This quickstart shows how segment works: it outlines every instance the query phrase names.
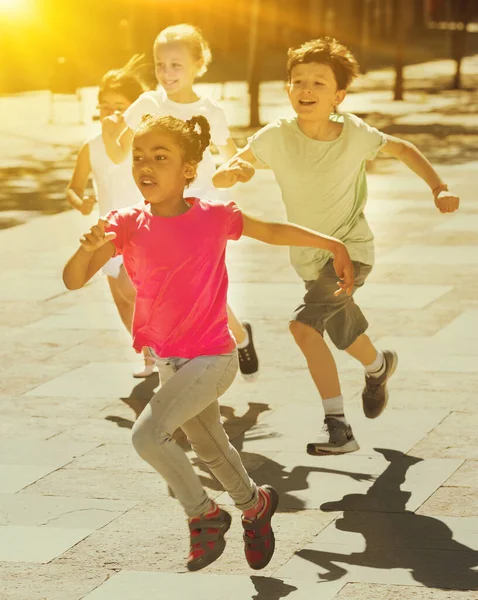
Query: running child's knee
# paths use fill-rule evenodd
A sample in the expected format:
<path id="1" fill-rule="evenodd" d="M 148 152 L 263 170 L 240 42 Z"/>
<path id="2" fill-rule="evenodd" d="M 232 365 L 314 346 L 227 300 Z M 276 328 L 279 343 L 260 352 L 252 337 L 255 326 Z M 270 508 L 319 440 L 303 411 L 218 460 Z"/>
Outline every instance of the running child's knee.
<path id="1" fill-rule="evenodd" d="M 289 330 L 297 344 L 300 346 L 315 336 L 317 332 L 312 327 L 301 322 L 296 320 L 294 320 L 289 322 Z"/>
<path id="2" fill-rule="evenodd" d="M 139 456 L 143 458 L 151 454 L 152 449 L 157 448 L 172 440 L 172 436 L 165 431 L 157 427 L 153 426 L 153 424 L 147 421 L 136 421 L 132 430 L 132 443 L 135 450 Z"/>

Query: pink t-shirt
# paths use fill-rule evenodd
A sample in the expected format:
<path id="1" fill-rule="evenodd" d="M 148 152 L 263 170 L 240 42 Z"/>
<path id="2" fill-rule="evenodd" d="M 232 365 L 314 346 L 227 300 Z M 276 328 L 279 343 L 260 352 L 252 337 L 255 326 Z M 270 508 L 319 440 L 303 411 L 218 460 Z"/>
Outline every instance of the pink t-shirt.
<path id="1" fill-rule="evenodd" d="M 145 346 L 151 347 L 157 355 L 164 358 L 173 357 L 192 358 L 203 355 L 225 354 L 234 351 L 235 342 L 228 327 L 226 302 L 227 298 L 228 279 L 225 261 L 226 246 L 229 239 L 238 240 L 243 230 L 242 213 L 233 201 L 227 205 L 189 198 L 190 208 L 185 214 L 168 218 L 152 215 L 148 206 L 142 203 L 132 207 L 111 211 L 106 217 L 110 224 L 106 230 L 116 232 L 116 237 L 113 241 L 118 254 L 123 254 L 125 268 L 137 292 L 133 323 L 133 347 L 139 352 Z"/>

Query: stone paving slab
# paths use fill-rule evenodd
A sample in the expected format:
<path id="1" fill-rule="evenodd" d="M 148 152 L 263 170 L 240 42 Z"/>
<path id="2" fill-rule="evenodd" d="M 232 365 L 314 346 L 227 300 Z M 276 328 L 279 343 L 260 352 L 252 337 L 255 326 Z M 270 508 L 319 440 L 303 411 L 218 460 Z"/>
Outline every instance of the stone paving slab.
<path id="1" fill-rule="evenodd" d="M 129 395 L 133 387 L 142 383 L 132 378 L 132 363 L 123 363 L 105 362 L 103 363 L 89 363 L 68 372 L 56 378 L 51 379 L 42 385 L 36 387 L 27 394 L 39 397 L 61 397 L 66 396 L 80 398 L 91 396 L 91 382 L 95 381 L 95 398 L 117 398 Z"/>
<path id="2" fill-rule="evenodd" d="M 417 257 L 420 257 L 420 264 L 424 267 L 428 265 L 439 265 L 445 268 L 459 265 L 463 268 L 468 265 L 476 265 L 478 262 L 478 246 L 454 245 L 456 246 L 439 246 L 407 245 L 396 249 L 383 255 L 380 259 L 383 264 L 398 264 L 417 263 Z"/>
<path id="3" fill-rule="evenodd" d="M 478 458 L 478 450 L 475 445 L 476 441 L 476 435 L 478 424 L 478 414 L 473 414 L 457 412 L 453 412 L 436 428 L 411 451 L 415 455 L 423 458 L 432 457 L 458 457 L 466 459 L 474 459 Z"/>
<path id="4" fill-rule="evenodd" d="M 386 308 L 390 310 L 399 309 L 408 309 L 413 310 L 424 308 L 444 295 L 452 290 L 453 286 L 435 285 L 401 284 L 383 283 L 374 283 L 372 279 L 361 289 L 359 289 L 355 295 L 357 301 L 363 310 L 370 310 L 378 308 Z"/>
<path id="5" fill-rule="evenodd" d="M 5 438 L 0 440 L 0 479 L 2 483 L 0 489 L 0 494 L 13 494 L 27 487 L 58 469 L 78 456 L 94 448 L 96 444 L 81 443 L 63 444 L 53 440 L 46 441 L 33 438 L 27 438 L 19 439 L 18 435 L 11 439 Z"/>
<path id="6" fill-rule="evenodd" d="M 81 600 L 87 594 L 103 583 L 110 573 L 106 570 L 91 566 L 85 569 L 64 565 L 15 562 L 5 562 L 0 565 L 0 579 L 2 583 L 2 591 L 6 600 Z"/>
<path id="7" fill-rule="evenodd" d="M 463 337 L 461 340 L 454 336 L 447 339 L 439 334 L 433 336 L 425 337 L 389 337 L 379 338 L 378 343 L 381 348 L 392 348 L 401 356 L 410 356 L 414 359 L 417 355 L 424 356 L 428 356 L 434 365 L 441 365 L 442 358 L 451 359 L 452 365 L 456 367 L 458 373 L 460 368 L 468 369 L 468 364 L 467 358 L 474 359 L 478 356 L 478 337 Z M 464 358 L 465 367 L 459 367 L 460 358 Z"/>
<path id="8" fill-rule="evenodd" d="M 136 501 L 152 501 L 159 498 L 167 498 L 167 485 L 156 473 L 135 472 L 122 472 L 119 464 L 119 471 L 101 471 L 85 469 L 60 469 L 37 481 L 21 492 L 23 493 L 77 498 L 81 489 L 81 497 L 85 498 L 115 500 Z"/>
<path id="9" fill-rule="evenodd" d="M 95 415 L 104 408 L 111 405 L 110 399 L 97 399 L 89 397 L 79 400 L 78 398 L 58 397 L 50 398 L 46 404 L 44 398 L 32 396 L 21 396 L 2 399 L 2 409 L 5 420 L 13 417 L 41 417 L 52 419 L 70 418 L 78 421 L 89 417 Z"/>
<path id="10" fill-rule="evenodd" d="M 99 444 L 88 442 L 77 442 L 66 445 L 59 440 L 54 438 L 49 440 L 41 441 L 25 437 L 21 439 L 0 439 L 0 456 L 2 461 L 9 466 L 21 465 L 26 466 L 46 466 L 56 469 L 68 463 L 76 457 L 81 455 L 96 447 Z"/>
<path id="11" fill-rule="evenodd" d="M 14 561 L 47 563 L 86 537 L 93 531 L 89 528 L 68 528 L 64 527 L 58 528 L 26 526 L 0 526 L 0 561 Z"/>
<path id="12" fill-rule="evenodd" d="M 19 491 L 37 481 L 52 472 L 56 468 L 48 465 L 36 466 L 10 465 L 0 465 L 0 474 L 1 484 L 0 493 L 9 494 L 13 494 Z"/>
<path id="13" fill-rule="evenodd" d="M 462 313 L 450 323 L 445 326 L 436 334 L 435 339 L 438 340 L 448 342 L 455 342 L 462 341 L 465 343 L 476 340 L 477 336 L 476 334 L 478 323 L 478 310 L 469 310 Z"/>
<path id="14" fill-rule="evenodd" d="M 447 481 L 445 485 L 452 487 L 465 487 L 478 489 L 478 461 L 471 460 L 467 460 Z"/>
<path id="15" fill-rule="evenodd" d="M 447 486 L 439 489 L 423 504 L 419 511 L 421 514 L 432 515 L 441 515 L 464 518 L 467 517 L 475 517 L 478 513 L 478 496 L 475 489 L 467 487 L 451 487 Z"/>
<path id="16" fill-rule="evenodd" d="M 67 498 L 29 494 L 0 494 L 0 525 L 5 526 L 9 525 L 18 526 L 39 526 L 61 528 L 99 529 L 136 505 L 134 502 L 111 501 L 76 498 Z"/>
<path id="17" fill-rule="evenodd" d="M 476 600 L 476 592 L 472 591 L 457 591 L 422 588 L 414 586 L 396 586 L 359 583 L 348 583 L 333 600 Z"/>
<path id="18" fill-rule="evenodd" d="M 121 330 L 125 327 L 117 314 L 91 314 L 87 316 L 82 316 L 71 314 L 59 314 L 50 316 L 24 327 L 27 332 L 32 328 L 46 330 L 64 329 L 67 330 L 90 330 L 94 331 L 99 330 Z"/>
<path id="19" fill-rule="evenodd" d="M 332 600 L 333 596 L 340 590 L 341 585 L 329 585 L 327 591 L 322 591 L 322 586 L 302 582 L 296 579 L 265 578 L 258 575 L 249 576 L 199 575 L 164 573 L 121 572 L 109 580 L 84 598 L 84 600 L 136 600 L 141 597 L 148 598 L 152 600 L 169 600 L 173 597 L 183 600 L 222 600 L 226 598 L 233 600 L 244 600 L 248 599 L 275 600 L 286 596 L 292 600 L 308 600 L 312 597 L 317 600 Z M 170 596 L 173 588 L 175 596 Z"/>

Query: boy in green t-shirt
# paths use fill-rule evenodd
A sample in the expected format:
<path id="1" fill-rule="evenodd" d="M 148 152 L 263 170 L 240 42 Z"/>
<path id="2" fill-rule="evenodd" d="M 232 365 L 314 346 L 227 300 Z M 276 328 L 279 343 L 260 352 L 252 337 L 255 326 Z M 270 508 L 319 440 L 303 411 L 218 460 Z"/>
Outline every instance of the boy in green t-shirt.
<path id="1" fill-rule="evenodd" d="M 250 138 L 247 146 L 216 171 L 213 181 L 217 187 L 230 187 L 237 182 L 247 182 L 254 174 L 254 165 L 267 166 L 272 169 L 281 190 L 289 221 L 338 238 L 344 242 L 354 263 L 355 275 L 355 290 L 363 285 L 374 264 L 373 235 L 363 213 L 367 198 L 365 163 L 381 151 L 399 159 L 427 183 L 432 191 L 436 207 L 443 213 L 453 212 L 459 207 L 459 198 L 451 193 L 428 161 L 413 144 L 382 133 L 352 114 L 336 115 L 336 109 L 345 98 L 347 88 L 358 73 L 358 65 L 351 51 L 330 37 L 308 42 L 288 52 L 288 95 L 297 116 L 291 119 L 281 119 L 263 128 Z M 344 405 L 335 361 L 322 335 L 326 330 L 335 345 L 364 364 L 366 374 L 362 397 L 365 416 L 376 419 L 383 411 L 388 401 L 387 382 L 396 369 L 398 358 L 395 352 L 388 350 L 378 351 L 365 333 L 368 323 L 351 296 L 347 294 L 335 295 L 336 277 L 331 256 L 326 252 L 310 248 L 291 248 L 291 263 L 304 281 L 307 291 L 290 324 L 291 333 L 305 356 L 312 377 L 322 398 L 325 415 L 325 426 L 319 440 L 308 444 L 307 452 L 318 455 L 351 452 L 359 448 L 344 414 Z"/>

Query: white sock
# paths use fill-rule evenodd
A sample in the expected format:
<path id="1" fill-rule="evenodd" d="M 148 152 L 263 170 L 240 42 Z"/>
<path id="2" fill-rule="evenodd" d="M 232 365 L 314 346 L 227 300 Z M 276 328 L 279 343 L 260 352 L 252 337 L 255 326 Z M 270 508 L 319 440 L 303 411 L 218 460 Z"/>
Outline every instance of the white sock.
<path id="1" fill-rule="evenodd" d="M 369 365 L 365 365 L 366 374 L 372 377 L 380 377 L 385 371 L 386 365 L 382 351 L 377 351 L 377 355 L 375 360 Z"/>
<path id="2" fill-rule="evenodd" d="M 246 336 L 244 340 L 240 343 L 238 343 L 236 344 L 238 349 L 242 349 L 248 346 L 249 342 L 249 336 L 247 331 L 244 327 L 245 336 Z"/>
<path id="3" fill-rule="evenodd" d="M 344 413 L 344 400 L 342 395 L 339 396 L 322 400 L 324 411 L 326 416 L 332 416 L 338 420 L 347 423 Z"/>

